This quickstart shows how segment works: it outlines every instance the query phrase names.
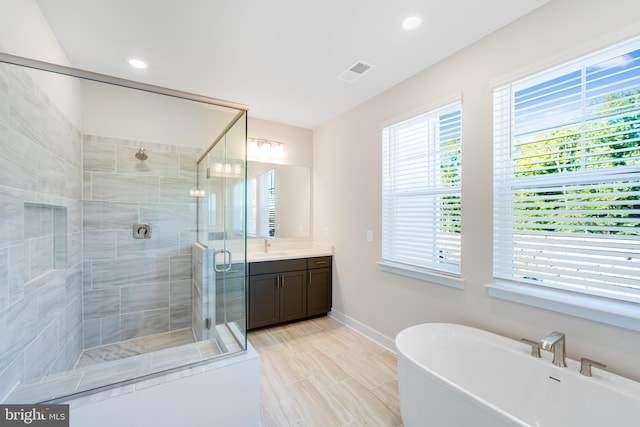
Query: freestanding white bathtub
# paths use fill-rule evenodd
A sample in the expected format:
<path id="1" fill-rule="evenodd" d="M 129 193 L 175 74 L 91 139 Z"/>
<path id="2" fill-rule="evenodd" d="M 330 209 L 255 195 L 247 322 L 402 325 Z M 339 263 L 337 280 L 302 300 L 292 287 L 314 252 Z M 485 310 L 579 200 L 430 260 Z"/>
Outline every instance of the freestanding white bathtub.
<path id="1" fill-rule="evenodd" d="M 542 358 L 531 357 L 531 347 L 523 343 L 481 330 L 455 324 L 432 323 L 412 326 L 397 335 L 400 405 L 404 427 L 488 427 L 511 426 L 568 427 L 621 427 L 640 426 L 640 383 L 594 368 L 592 378 L 579 374 L 579 363 L 568 359 L 566 369 L 551 365 L 551 353 L 543 351 Z"/>

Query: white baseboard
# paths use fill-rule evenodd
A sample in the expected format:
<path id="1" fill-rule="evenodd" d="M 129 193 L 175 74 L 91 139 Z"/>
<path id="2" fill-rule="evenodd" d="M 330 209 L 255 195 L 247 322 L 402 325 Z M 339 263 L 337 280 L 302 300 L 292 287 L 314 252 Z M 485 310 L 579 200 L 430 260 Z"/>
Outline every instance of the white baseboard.
<path id="1" fill-rule="evenodd" d="M 356 331 L 387 349 L 395 354 L 396 353 L 395 340 L 391 338 L 348 316 L 333 309 L 328 314 L 328 316 L 350 328 Z"/>

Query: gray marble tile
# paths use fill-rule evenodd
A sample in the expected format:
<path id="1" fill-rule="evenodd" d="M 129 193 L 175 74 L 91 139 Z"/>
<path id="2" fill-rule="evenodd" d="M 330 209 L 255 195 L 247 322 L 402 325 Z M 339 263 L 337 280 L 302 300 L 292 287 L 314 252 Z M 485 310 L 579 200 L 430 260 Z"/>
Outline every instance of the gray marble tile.
<path id="1" fill-rule="evenodd" d="M 98 200 L 115 202 L 138 203 L 157 202 L 159 199 L 159 178 L 154 176 L 130 176 L 122 175 L 92 174 L 92 200 Z"/>
<path id="2" fill-rule="evenodd" d="M 15 129 L 23 135 L 37 143 L 43 145 L 46 138 L 46 109 L 41 100 L 33 91 L 33 84 L 29 85 L 25 79 L 19 78 L 13 73 L 10 83 L 9 94 L 9 124 Z"/>
<path id="3" fill-rule="evenodd" d="M 97 319 L 84 320 L 83 325 L 83 337 L 84 343 L 82 348 L 87 349 L 100 346 L 100 319 L 96 318 Z"/>
<path id="4" fill-rule="evenodd" d="M 67 233 L 75 233 L 83 231 L 82 204 L 83 203 L 79 200 L 68 201 L 63 207 L 66 209 L 67 220 L 66 221 Z"/>
<path id="5" fill-rule="evenodd" d="M 83 290 L 91 290 L 92 288 L 92 263 L 89 261 L 84 261 L 82 264 L 82 282 Z"/>
<path id="6" fill-rule="evenodd" d="M 112 143 L 100 143 L 90 139 L 85 138 L 83 142 L 83 170 L 87 172 L 116 173 L 116 145 Z"/>
<path id="7" fill-rule="evenodd" d="M 0 372 L 0 402 L 7 403 L 11 403 L 6 400 L 8 395 L 13 390 L 15 386 L 24 380 L 24 360 L 23 355 L 15 359 L 3 372 Z M 32 400 L 24 400 L 21 402 L 29 402 Z"/>
<path id="8" fill-rule="evenodd" d="M 196 344 L 201 354 L 203 359 L 207 359 L 221 354 L 223 353 L 218 344 L 213 338 L 208 340 L 200 341 Z"/>
<path id="9" fill-rule="evenodd" d="M 49 374 L 65 372 L 73 369 L 81 355 L 83 350 L 82 345 L 82 327 L 79 327 L 73 332 L 69 338 L 61 347 L 61 349 L 54 362 L 50 367 Z"/>
<path id="10" fill-rule="evenodd" d="M 54 268 L 59 269 L 67 268 L 68 262 L 67 224 L 67 211 L 66 207 L 53 207 L 52 211 L 53 217 L 53 256 Z"/>
<path id="11" fill-rule="evenodd" d="M 163 308 L 166 309 L 169 307 L 169 283 L 157 283 L 152 285 L 146 285 L 124 286 L 121 289 L 121 295 L 122 301 L 121 310 L 122 314 L 134 312 L 154 310 Z"/>
<path id="12" fill-rule="evenodd" d="M 116 231 L 86 231 L 83 233 L 83 256 L 85 261 L 101 260 L 112 259 L 116 258 Z"/>
<path id="13" fill-rule="evenodd" d="M 83 288 L 82 281 L 82 264 L 77 264 L 67 270 L 66 285 L 66 297 L 68 301 L 75 297 L 81 297 Z"/>
<path id="14" fill-rule="evenodd" d="M 92 187 L 92 178 L 93 174 L 84 172 L 82 175 L 82 198 L 84 202 L 93 200 Z"/>
<path id="15" fill-rule="evenodd" d="M 196 232 L 180 232 L 180 255 L 190 256 L 192 251 L 192 246 L 194 242 L 195 244 L 196 238 Z"/>
<path id="16" fill-rule="evenodd" d="M 176 178 L 160 177 L 160 186 L 159 201 L 163 202 L 182 203 L 195 203 L 195 198 L 190 195 L 190 191 L 196 187 L 195 175 L 193 179 L 181 178 Z"/>
<path id="17" fill-rule="evenodd" d="M 129 349 L 117 344 L 112 344 L 99 347 L 99 348 L 87 350 L 81 356 L 76 365 L 76 369 L 84 368 L 105 362 L 109 362 L 139 355 L 141 353 L 137 351 Z"/>
<path id="18" fill-rule="evenodd" d="M 10 302 L 9 270 L 9 248 L 5 248 L 0 250 L 0 311 L 4 310 L 8 306 Z"/>
<path id="19" fill-rule="evenodd" d="M 50 365 L 54 362 L 59 350 L 58 344 L 59 338 L 56 329 L 55 324 L 51 323 L 25 348 L 25 379 L 35 379 L 44 377 L 49 370 Z"/>
<path id="20" fill-rule="evenodd" d="M 120 312 L 120 291 L 117 287 L 113 289 L 101 289 L 89 291 L 84 291 L 83 298 L 83 308 L 85 320 L 100 318 L 121 313 Z"/>
<path id="21" fill-rule="evenodd" d="M 10 306 L 6 309 L 0 312 L 0 331 L 2 331 L 2 338 L 0 341 L 0 372 L 7 368 L 12 362 L 22 351 L 36 336 L 36 332 L 40 330 L 37 326 L 38 324 L 38 312 L 37 305 L 27 298 L 23 298 Z"/>
<path id="22" fill-rule="evenodd" d="M 37 163 L 37 186 L 36 191 L 49 194 L 53 194 L 75 199 L 79 199 L 82 191 L 81 184 L 81 171 L 77 168 L 72 166 L 65 160 L 53 155 L 49 152 L 45 150 L 40 150 L 30 155 L 30 161 Z"/>
<path id="23" fill-rule="evenodd" d="M 180 153 L 180 178 L 194 179 L 196 177 L 197 169 L 197 154 L 189 153 Z"/>
<path id="24" fill-rule="evenodd" d="M 0 187 L 0 218 L 3 218 L 0 222 L 0 244 L 6 247 L 23 243 L 24 217 L 24 205 L 22 193 L 18 191 Z"/>
<path id="25" fill-rule="evenodd" d="M 179 237 L 179 233 L 175 230 L 171 230 L 161 229 L 158 234 L 158 256 L 165 257 L 171 257 L 180 255 Z"/>
<path id="26" fill-rule="evenodd" d="M 191 276 L 191 256 L 172 256 L 170 259 L 170 281 L 185 280 L 190 280 Z"/>
<path id="27" fill-rule="evenodd" d="M 87 201 L 83 203 L 83 226 L 85 231 L 127 231 L 131 232 L 133 223 L 138 222 L 138 204 L 134 203 L 128 204 L 124 203 L 96 202 Z"/>
<path id="28" fill-rule="evenodd" d="M 155 371 L 173 368 L 184 365 L 197 362 L 201 360 L 201 355 L 196 346 L 192 345 L 185 345 L 158 352 L 153 354 L 152 363 L 152 369 Z"/>
<path id="29" fill-rule="evenodd" d="M 158 257 L 159 240 L 160 238 L 154 229 L 152 223 L 152 237 L 149 239 L 134 239 L 131 229 L 124 231 L 117 231 L 117 236 L 116 251 L 118 259 L 137 258 L 143 258 Z"/>
<path id="30" fill-rule="evenodd" d="M 46 236 L 44 237 L 36 238 L 28 241 L 29 255 L 29 272 L 28 279 L 31 280 L 53 269 L 53 236 Z"/>
<path id="31" fill-rule="evenodd" d="M 146 355 L 140 355 L 119 360 L 105 362 L 90 368 L 95 369 L 86 369 L 82 378 L 78 386 L 78 390 L 87 390 L 93 388 L 128 380 L 150 371 L 151 365 L 151 358 Z"/>
<path id="32" fill-rule="evenodd" d="M 133 339 L 141 337 L 144 335 L 144 312 L 134 312 L 134 313 L 121 314 L 121 339 L 124 341 Z"/>
<path id="33" fill-rule="evenodd" d="M 68 265 L 72 266 L 81 263 L 83 258 L 82 249 L 82 232 L 75 233 L 68 234 L 68 253 L 67 255 L 68 259 Z"/>
<path id="34" fill-rule="evenodd" d="M 53 235 L 53 210 L 51 206 L 24 204 L 24 239 L 33 239 Z"/>
<path id="35" fill-rule="evenodd" d="M 140 339 L 141 344 L 145 352 L 154 352 L 162 350 L 169 349 L 179 346 L 189 344 L 194 342 L 194 338 L 192 332 L 188 329 L 184 329 L 155 335 L 147 336 Z"/>
<path id="36" fill-rule="evenodd" d="M 82 348 L 82 342 L 83 338 L 82 333 L 83 326 L 82 305 L 82 297 L 80 293 L 74 297 L 67 299 L 67 303 L 57 320 L 58 324 L 58 335 L 61 339 L 61 344 L 66 344 L 72 337 L 78 341 L 78 347 Z M 80 331 L 80 335 L 76 336 L 75 335 L 77 331 Z"/>
<path id="37" fill-rule="evenodd" d="M 9 65 L 2 63 L 0 66 L 0 124 L 7 124 L 9 119 L 9 68 L 8 70 Z"/>
<path id="38" fill-rule="evenodd" d="M 67 395 L 75 391 L 78 384 L 83 374 L 82 372 L 67 372 L 48 376 L 45 388 L 41 380 L 21 383 L 7 399 L 5 403 L 40 402 Z"/>
<path id="39" fill-rule="evenodd" d="M 118 313 L 118 315 L 107 316 L 100 319 L 100 329 L 101 345 L 109 344 L 117 342 L 121 340 L 121 327 L 120 325 L 121 317 Z"/>
<path id="40" fill-rule="evenodd" d="M 172 280 L 170 283 L 170 306 L 184 305 L 187 304 L 190 306 L 192 297 L 191 294 L 191 280 L 187 279 L 188 280 Z"/>
<path id="41" fill-rule="evenodd" d="M 177 330 L 191 327 L 192 317 L 192 313 L 191 304 L 192 303 L 188 302 L 183 304 L 177 304 L 170 306 L 170 330 Z"/>
<path id="42" fill-rule="evenodd" d="M 110 288 L 135 284 L 145 284 L 169 281 L 169 264 L 167 258 L 147 257 L 148 258 L 125 259 L 118 260 L 92 261 L 92 281 L 93 289 L 106 288 Z"/>
<path id="43" fill-rule="evenodd" d="M 35 190 L 37 186 L 38 172 L 38 165 L 30 160 L 32 153 L 36 152 L 41 149 L 24 137 L 14 132 L 3 125 L 0 125 L 0 158 L 0 181 L 6 186 L 24 190 Z"/>
<path id="44" fill-rule="evenodd" d="M 38 289 L 37 296 L 38 318 L 39 324 L 47 324 L 54 321 L 64 308 L 66 303 L 66 276 L 64 272 L 58 271 L 49 274 L 45 284 Z"/>
<path id="45" fill-rule="evenodd" d="M 170 328 L 169 308 L 162 308 L 164 309 L 153 310 L 144 312 L 144 323 L 143 332 L 145 336 L 158 334 L 162 333 L 169 332 Z"/>

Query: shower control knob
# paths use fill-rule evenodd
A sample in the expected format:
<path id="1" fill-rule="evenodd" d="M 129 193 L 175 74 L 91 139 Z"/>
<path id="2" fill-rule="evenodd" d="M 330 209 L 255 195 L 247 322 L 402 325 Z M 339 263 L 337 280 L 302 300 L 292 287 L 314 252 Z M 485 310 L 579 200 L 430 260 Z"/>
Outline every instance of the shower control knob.
<path id="1" fill-rule="evenodd" d="M 133 238 L 136 239 L 147 239 L 151 238 L 151 225 L 147 223 L 137 223 L 133 225 Z"/>

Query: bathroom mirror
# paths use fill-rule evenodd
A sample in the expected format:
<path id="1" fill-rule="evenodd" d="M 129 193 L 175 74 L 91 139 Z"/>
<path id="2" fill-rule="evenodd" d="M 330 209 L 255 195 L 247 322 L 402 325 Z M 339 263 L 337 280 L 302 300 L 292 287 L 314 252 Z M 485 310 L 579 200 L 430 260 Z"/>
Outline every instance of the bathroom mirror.
<path id="1" fill-rule="evenodd" d="M 310 168 L 305 166 L 285 165 L 249 161 L 247 165 L 247 238 L 298 238 L 310 236 L 311 199 L 311 187 Z"/>

